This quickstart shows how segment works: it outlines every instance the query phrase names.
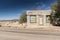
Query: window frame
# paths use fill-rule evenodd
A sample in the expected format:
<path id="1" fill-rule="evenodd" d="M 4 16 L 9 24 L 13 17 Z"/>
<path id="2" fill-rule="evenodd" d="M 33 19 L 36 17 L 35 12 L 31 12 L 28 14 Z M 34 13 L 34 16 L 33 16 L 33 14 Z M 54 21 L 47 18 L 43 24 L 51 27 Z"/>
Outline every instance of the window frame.
<path id="1" fill-rule="evenodd" d="M 47 18 L 51 16 L 50 15 L 46 15 L 46 23 L 50 23 L 50 17 L 49 19 Z M 49 20 L 49 21 L 48 22 L 48 20 Z"/>
<path id="2" fill-rule="evenodd" d="M 30 23 L 36 23 L 37 23 L 37 19 L 36 15 L 31 15 L 30 14 Z M 34 16 L 35 18 L 35 22 L 32 22 L 32 19 L 31 18 Z"/>

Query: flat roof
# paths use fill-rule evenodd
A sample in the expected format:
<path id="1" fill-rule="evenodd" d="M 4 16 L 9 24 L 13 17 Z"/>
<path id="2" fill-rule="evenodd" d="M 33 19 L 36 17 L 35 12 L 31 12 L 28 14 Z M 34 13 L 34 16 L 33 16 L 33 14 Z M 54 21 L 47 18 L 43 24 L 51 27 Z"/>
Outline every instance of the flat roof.
<path id="1" fill-rule="evenodd" d="M 27 10 L 27 15 L 33 15 L 33 14 L 37 15 L 38 14 L 49 15 L 51 14 L 51 10 Z"/>

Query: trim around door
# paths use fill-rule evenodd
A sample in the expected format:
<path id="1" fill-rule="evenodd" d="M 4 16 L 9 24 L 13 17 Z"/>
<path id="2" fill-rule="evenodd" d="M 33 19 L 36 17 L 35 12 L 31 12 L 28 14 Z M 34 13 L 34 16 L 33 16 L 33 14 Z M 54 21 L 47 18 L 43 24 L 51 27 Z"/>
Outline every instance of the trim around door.
<path id="1" fill-rule="evenodd" d="M 39 15 L 39 25 L 44 25 L 43 22 L 44 22 L 43 19 L 43 15 Z"/>

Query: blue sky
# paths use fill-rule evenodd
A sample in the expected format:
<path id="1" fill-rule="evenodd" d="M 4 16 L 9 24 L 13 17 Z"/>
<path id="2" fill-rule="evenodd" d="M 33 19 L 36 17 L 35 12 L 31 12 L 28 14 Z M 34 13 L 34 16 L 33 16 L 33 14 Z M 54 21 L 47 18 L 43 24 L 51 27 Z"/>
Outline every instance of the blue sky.
<path id="1" fill-rule="evenodd" d="M 4 20 L 13 19 L 18 19 L 21 13 L 22 14 L 24 11 L 29 10 L 30 10 L 37 6 L 37 9 L 42 10 L 47 10 L 51 9 L 51 4 L 57 1 L 55 0 L 0 0 L 0 20 Z"/>

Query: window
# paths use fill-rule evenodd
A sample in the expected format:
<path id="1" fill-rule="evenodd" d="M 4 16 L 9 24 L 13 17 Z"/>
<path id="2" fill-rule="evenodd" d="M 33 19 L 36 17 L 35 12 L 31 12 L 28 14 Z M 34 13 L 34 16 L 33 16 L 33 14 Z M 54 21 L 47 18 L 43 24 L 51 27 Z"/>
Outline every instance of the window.
<path id="1" fill-rule="evenodd" d="M 30 22 L 32 23 L 36 23 L 36 15 L 31 15 L 30 18 Z"/>
<path id="2" fill-rule="evenodd" d="M 46 18 L 46 22 L 49 23 L 50 23 L 50 15 L 47 15 Z"/>

